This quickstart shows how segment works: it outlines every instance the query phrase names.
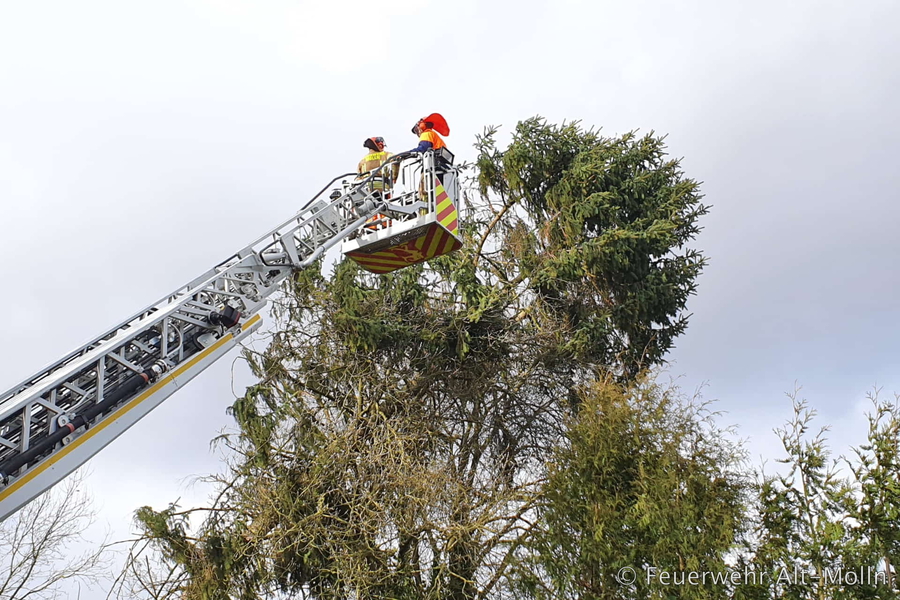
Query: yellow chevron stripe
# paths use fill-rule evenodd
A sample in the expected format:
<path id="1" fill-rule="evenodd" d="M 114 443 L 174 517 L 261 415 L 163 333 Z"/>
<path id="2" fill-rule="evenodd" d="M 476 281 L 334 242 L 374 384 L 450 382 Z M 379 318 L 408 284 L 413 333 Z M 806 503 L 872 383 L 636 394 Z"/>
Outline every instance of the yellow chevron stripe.
<path id="1" fill-rule="evenodd" d="M 442 246 L 442 242 L 444 237 L 444 231 L 438 227 L 434 235 L 429 246 L 426 253 L 430 258 L 435 256 L 439 254 L 439 250 Z"/>
<path id="2" fill-rule="evenodd" d="M 446 227 L 454 221 L 458 219 L 458 214 L 456 210 L 449 212 L 449 214 L 440 221 L 440 224 Z"/>
<path id="3" fill-rule="evenodd" d="M 368 255 L 351 255 L 352 259 L 359 263 L 387 263 L 399 266 L 404 266 L 408 263 L 395 255 L 384 252 L 379 252 L 379 253 Z"/>
<path id="4" fill-rule="evenodd" d="M 461 242 L 445 227 L 455 219 L 458 212 L 454 210 L 445 220 L 447 225 L 434 223 L 421 235 L 414 240 L 370 254 L 357 251 L 350 252 L 346 255 L 364 269 L 370 272 L 378 274 L 388 273 L 401 268 L 426 261 L 438 256 L 454 251 L 461 247 Z M 426 248 L 425 243 L 430 234 L 432 239 Z M 409 263 L 406 259 L 412 259 Z"/>
<path id="5" fill-rule="evenodd" d="M 453 236 L 458 236 L 458 216 L 455 210 L 443 220 L 439 223 L 448 230 Z M 456 225 L 451 230 L 450 226 L 455 219 L 457 221 Z"/>
<path id="6" fill-rule="evenodd" d="M 453 246 L 459 242 L 451 235 L 446 235 L 446 242 L 441 250 L 441 254 L 446 254 L 457 248 Z"/>

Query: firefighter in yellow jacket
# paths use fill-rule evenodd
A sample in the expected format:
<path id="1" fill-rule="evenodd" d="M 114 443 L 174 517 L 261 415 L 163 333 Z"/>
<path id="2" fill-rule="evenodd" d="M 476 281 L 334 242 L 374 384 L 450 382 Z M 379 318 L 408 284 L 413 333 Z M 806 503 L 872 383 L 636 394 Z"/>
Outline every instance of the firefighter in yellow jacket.
<path id="1" fill-rule="evenodd" d="M 368 154 L 361 159 L 358 165 L 358 179 L 363 179 L 379 168 L 393 156 L 390 152 L 385 151 L 386 144 L 382 137 L 372 137 L 365 140 L 363 146 L 369 150 Z M 385 198 L 390 198 L 390 191 L 399 174 L 399 163 L 394 163 L 389 170 L 385 169 L 378 173 L 371 181 L 371 189 L 381 191 Z M 389 220 L 383 215 L 378 214 L 370 218 L 366 227 L 372 230 L 376 230 L 390 225 Z"/>
<path id="2" fill-rule="evenodd" d="M 358 165 L 359 179 L 366 177 L 371 173 L 380 167 L 391 158 L 393 154 L 385 150 L 386 146 L 383 137 L 372 137 L 365 140 L 363 146 L 369 150 L 368 154 L 361 159 Z M 384 170 L 372 180 L 373 189 L 383 190 L 386 188 L 385 183 L 389 176 L 391 184 L 397 179 L 399 172 L 399 164 L 393 164 L 389 174 Z"/>

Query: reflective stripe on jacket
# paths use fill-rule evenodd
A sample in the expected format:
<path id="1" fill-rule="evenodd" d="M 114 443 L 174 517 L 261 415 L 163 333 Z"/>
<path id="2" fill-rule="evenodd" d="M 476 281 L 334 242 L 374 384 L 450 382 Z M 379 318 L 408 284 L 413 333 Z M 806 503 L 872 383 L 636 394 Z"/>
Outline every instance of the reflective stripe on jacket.
<path id="1" fill-rule="evenodd" d="M 371 152 L 364 157 L 358 164 L 358 173 L 362 175 L 375 170 L 387 161 L 393 155 L 389 152 L 385 151 L 379 152 Z"/>
<path id="2" fill-rule="evenodd" d="M 428 142 L 432 144 L 432 149 L 437 150 L 446 146 L 446 145 L 440 136 L 433 130 L 428 130 L 421 133 L 419 138 L 421 142 Z"/>

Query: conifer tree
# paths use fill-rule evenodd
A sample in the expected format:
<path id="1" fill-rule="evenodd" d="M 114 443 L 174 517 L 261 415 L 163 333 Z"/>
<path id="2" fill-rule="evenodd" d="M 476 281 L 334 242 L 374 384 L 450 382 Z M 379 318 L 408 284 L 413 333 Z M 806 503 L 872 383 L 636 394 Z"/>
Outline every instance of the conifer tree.
<path id="1" fill-rule="evenodd" d="M 518 566 L 518 587 L 527 598 L 596 600 L 635 598 L 717 599 L 727 597 L 731 589 L 726 558 L 743 531 L 748 489 L 743 468 L 744 454 L 716 424 L 707 404 L 681 395 L 675 386 L 665 387 L 646 378 L 627 386 L 598 382 L 587 390 L 566 434 L 566 443 L 559 445 L 549 466 L 549 479 L 543 490 L 532 539 Z M 698 578 L 703 574 L 719 574 L 719 578 Z"/>
<path id="2" fill-rule="evenodd" d="M 605 137 L 572 123 L 557 126 L 537 117 L 518 124 L 507 149 L 498 150 L 496 128 L 477 138 L 478 161 L 463 217 L 464 248 L 456 253 L 384 276 L 372 276 L 346 260 L 327 278 L 314 268 L 295 274 L 276 309 L 277 331 L 265 351 L 245 355 L 258 380 L 232 408 L 238 432 L 226 440 L 233 457 L 219 497 L 201 526 L 189 536 L 183 512 L 144 509 L 137 514 L 148 542 L 161 552 L 171 572 L 164 579 L 186 599 L 262 598 L 279 591 L 320 599 L 454 599 L 501 598 L 517 591 L 539 518 L 546 513 L 552 458 L 581 434 L 571 431 L 588 391 L 601 382 L 628 387 L 663 358 L 687 323 L 685 306 L 706 259 L 688 245 L 699 231 L 698 219 L 706 212 L 697 187 L 665 153 L 664 140 L 652 134 Z M 580 427 L 602 426 L 601 421 L 585 420 Z"/>

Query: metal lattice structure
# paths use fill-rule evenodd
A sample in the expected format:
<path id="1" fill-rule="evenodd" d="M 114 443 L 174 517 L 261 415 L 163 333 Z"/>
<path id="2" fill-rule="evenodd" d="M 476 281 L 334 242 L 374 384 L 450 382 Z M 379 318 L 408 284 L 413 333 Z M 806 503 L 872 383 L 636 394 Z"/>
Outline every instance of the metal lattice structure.
<path id="1" fill-rule="evenodd" d="M 371 181 L 381 175 L 377 172 L 359 181 L 347 182 L 349 174 L 336 177 L 297 214 L 207 272 L 135 314 L 87 344 L 0 395 L 0 521 L 72 472 L 203 370 L 258 329 L 266 300 L 294 270 L 314 264 L 330 247 L 361 231 L 365 223 L 377 214 L 388 214 L 400 220 L 423 209 L 416 190 L 386 201 L 384 192 L 374 190 Z M 434 177 L 434 161 L 429 153 L 408 159 L 404 169 Z M 330 191 L 341 178 L 345 180 L 341 189 Z"/>

